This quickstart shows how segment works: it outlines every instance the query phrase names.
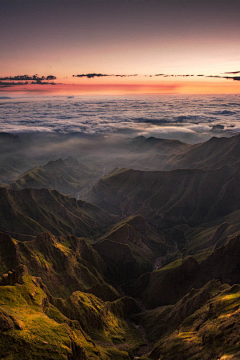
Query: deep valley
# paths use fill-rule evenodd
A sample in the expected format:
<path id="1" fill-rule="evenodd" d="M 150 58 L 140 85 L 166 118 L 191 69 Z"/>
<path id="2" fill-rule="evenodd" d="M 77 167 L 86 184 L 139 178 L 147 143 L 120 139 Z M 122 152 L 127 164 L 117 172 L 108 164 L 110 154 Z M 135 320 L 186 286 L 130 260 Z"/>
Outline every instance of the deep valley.
<path id="1" fill-rule="evenodd" d="M 192 145 L 178 141 L 139 136 L 135 138 L 117 137 L 113 139 L 91 138 L 44 135 L 25 136 L 2 133 L 0 137 L 0 342 L 0 359 L 39 360 L 94 360 L 130 359 L 153 360 L 211 360 L 240 359 L 240 136 L 213 138 L 205 142 Z"/>

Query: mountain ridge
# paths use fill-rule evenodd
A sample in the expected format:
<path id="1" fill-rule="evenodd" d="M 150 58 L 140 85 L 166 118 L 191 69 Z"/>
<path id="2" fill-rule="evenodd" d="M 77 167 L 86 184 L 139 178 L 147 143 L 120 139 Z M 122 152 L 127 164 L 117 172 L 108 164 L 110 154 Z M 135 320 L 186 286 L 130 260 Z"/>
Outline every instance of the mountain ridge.
<path id="1" fill-rule="evenodd" d="M 115 221 L 115 217 L 107 213 L 94 205 L 89 204 L 83 201 L 68 197 L 61 194 L 54 190 L 42 189 L 25 189 L 18 191 L 1 187 L 0 190 L 0 198 L 1 220 L 0 230 L 18 238 L 23 239 L 25 234 L 35 236 L 40 232 L 50 231 L 55 235 L 65 235 L 70 234 L 78 236 L 89 237 L 102 233 L 103 229 L 111 225 Z M 11 231 L 14 227 L 14 233 Z"/>

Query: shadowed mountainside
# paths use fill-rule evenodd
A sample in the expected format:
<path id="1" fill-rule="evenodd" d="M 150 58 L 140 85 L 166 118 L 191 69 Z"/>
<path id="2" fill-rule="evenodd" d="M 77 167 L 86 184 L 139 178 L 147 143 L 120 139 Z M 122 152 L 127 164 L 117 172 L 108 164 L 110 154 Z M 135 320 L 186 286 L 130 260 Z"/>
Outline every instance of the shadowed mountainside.
<path id="1" fill-rule="evenodd" d="M 134 291 L 138 294 L 140 293 L 143 301 L 146 307 L 153 308 L 159 306 L 173 304 L 180 300 L 192 287 L 200 288 L 206 284 L 210 280 L 218 279 L 223 283 L 227 283 L 231 285 L 236 283 L 240 283 L 240 262 L 239 258 L 240 252 L 240 237 L 238 236 L 232 239 L 225 245 L 215 250 L 215 251 L 200 262 L 191 256 L 172 263 L 156 271 L 142 275 L 138 280 Z"/>
<path id="2" fill-rule="evenodd" d="M 0 188 L 0 212 L 1 218 L 0 231 L 8 233 L 19 240 L 27 238 L 21 235 L 28 235 L 35 236 L 39 233 L 49 231 L 56 236 L 69 234 L 71 235 L 87 237 L 95 236 L 100 234 L 109 226 L 115 222 L 115 217 L 94 205 L 82 201 L 78 201 L 74 198 L 70 198 L 61 194 L 54 190 L 40 189 L 25 189 L 20 191 L 10 190 L 6 188 Z"/>
<path id="3" fill-rule="evenodd" d="M 148 224 L 147 224 L 142 216 L 138 215 L 139 216 L 133 216 L 112 226 L 97 242 L 92 245 L 106 262 L 107 266 L 106 276 L 116 281 L 127 281 L 131 278 L 137 277 L 141 274 L 152 269 L 154 261 L 158 256 L 164 256 L 168 252 L 169 248 L 163 235 L 157 232 Z"/>
<path id="4" fill-rule="evenodd" d="M 149 222 L 157 228 L 171 227 L 177 224 L 185 223 L 194 226 L 200 223 L 210 221 L 224 216 L 234 211 L 239 209 L 240 199 L 240 173 L 238 168 L 234 171 L 226 167 L 215 170 L 210 170 L 188 169 L 160 172 L 146 172 L 128 169 L 119 169 L 101 179 L 93 188 L 91 192 L 86 197 L 87 201 L 93 202 L 106 210 L 124 217 L 134 214 L 140 214 Z"/>

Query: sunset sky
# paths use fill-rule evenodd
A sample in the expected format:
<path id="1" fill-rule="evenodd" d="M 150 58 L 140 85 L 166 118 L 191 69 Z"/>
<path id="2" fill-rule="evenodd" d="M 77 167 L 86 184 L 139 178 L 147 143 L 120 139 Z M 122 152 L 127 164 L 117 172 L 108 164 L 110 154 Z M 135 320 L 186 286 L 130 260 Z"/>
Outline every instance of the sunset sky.
<path id="1" fill-rule="evenodd" d="M 0 0 L 0 42 L 1 46 L 0 61 L 0 96 L 11 94 L 72 94 L 105 93 L 109 94 L 142 93 L 240 93 L 240 1 L 228 0 L 200 0 L 90 0 L 84 1 L 66 0 Z M 16 78 L 21 75 L 28 75 L 28 80 Z M 45 77 L 41 80 L 31 79 L 37 73 L 39 78 Z M 46 79 L 50 74 L 57 79 Z M 86 74 L 99 74 L 97 76 Z"/>

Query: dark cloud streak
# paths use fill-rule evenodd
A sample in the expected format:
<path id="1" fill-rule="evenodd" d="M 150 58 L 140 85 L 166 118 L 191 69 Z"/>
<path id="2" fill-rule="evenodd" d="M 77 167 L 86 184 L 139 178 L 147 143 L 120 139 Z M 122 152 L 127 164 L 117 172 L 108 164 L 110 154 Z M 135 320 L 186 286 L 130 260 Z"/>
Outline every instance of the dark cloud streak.
<path id="1" fill-rule="evenodd" d="M 0 81 L 0 87 L 9 87 L 17 85 L 28 85 L 28 84 L 27 80 L 26 82 L 6 82 Z"/>
<path id="2" fill-rule="evenodd" d="M 51 80 L 55 80 L 57 76 L 49 75 L 45 77 L 46 76 L 41 76 L 41 77 L 36 74 L 32 76 L 26 75 L 20 75 L 16 76 L 2 77 L 1 76 L 0 81 L 29 81 L 33 80 L 36 81 Z"/>
<path id="3" fill-rule="evenodd" d="M 82 74 L 72 75 L 72 77 L 76 77 L 81 78 L 85 77 L 91 79 L 89 78 L 102 77 L 133 77 L 138 76 L 138 74 L 128 75 L 111 74 L 94 73 L 89 73 L 85 74 Z"/>
<path id="4" fill-rule="evenodd" d="M 240 81 L 240 76 L 225 76 L 211 75 L 206 77 L 211 78 L 217 78 L 224 79 L 228 79 L 236 81 Z"/>
<path id="5" fill-rule="evenodd" d="M 60 85 L 60 83 L 48 82 L 43 82 L 39 80 L 35 82 L 34 81 L 30 82 L 26 81 L 24 82 L 20 81 L 16 82 L 12 81 L 13 82 L 0 81 L 0 88 L 6 88 L 14 86 L 19 86 L 36 85 Z M 62 83 L 61 85 L 63 85 Z"/>
<path id="6" fill-rule="evenodd" d="M 231 77 L 222 77 L 226 79 L 231 79 L 235 81 L 240 81 L 240 76 L 235 76 Z"/>
<path id="7" fill-rule="evenodd" d="M 52 82 L 48 82 L 51 80 L 55 80 L 56 76 L 51 75 L 45 76 L 39 76 L 36 74 L 32 76 L 26 75 L 20 75 L 14 76 L 0 77 L 0 86 L 1 88 L 5 88 L 14 86 L 33 85 L 59 85 L 59 84 Z"/>
<path id="8" fill-rule="evenodd" d="M 231 72 L 224 72 L 224 74 L 239 74 L 240 72 L 240 71 L 235 71 Z"/>
<path id="9" fill-rule="evenodd" d="M 170 77 L 192 77 L 196 75 L 183 74 L 185 75 L 170 74 L 172 75 L 166 74 L 157 74 L 154 76 L 159 77 L 157 76 Z M 205 76 L 203 75 L 197 75 L 200 76 Z M 152 76 L 151 74 L 150 76 Z"/>

